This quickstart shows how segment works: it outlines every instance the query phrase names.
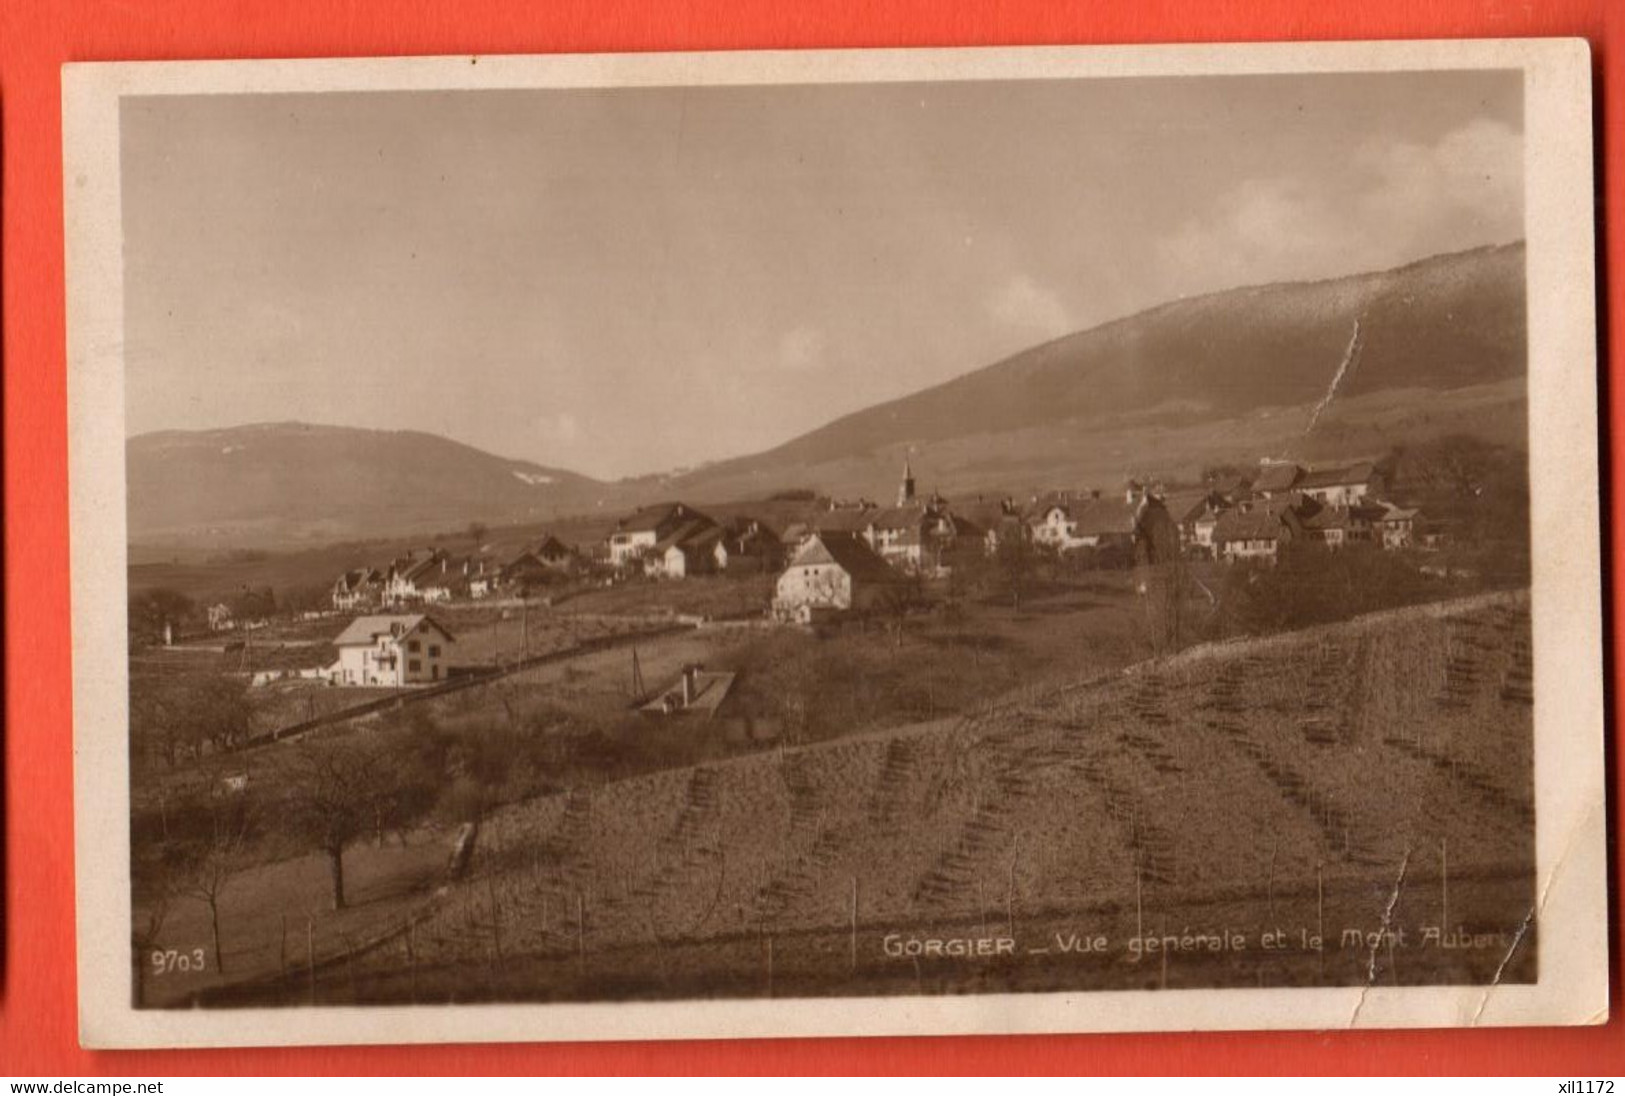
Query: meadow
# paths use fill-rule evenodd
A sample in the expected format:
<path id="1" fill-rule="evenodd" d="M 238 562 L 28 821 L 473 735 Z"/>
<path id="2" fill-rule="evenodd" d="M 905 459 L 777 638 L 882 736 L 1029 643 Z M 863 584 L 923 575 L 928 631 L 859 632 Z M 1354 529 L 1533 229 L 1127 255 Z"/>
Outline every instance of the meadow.
<path id="1" fill-rule="evenodd" d="M 1026 683 L 998 699 L 910 724 L 859 728 L 829 741 L 789 741 L 599 784 L 584 782 L 495 808 L 482 819 L 468 870 L 433 899 L 394 908 L 399 930 L 358 954 L 334 955 L 313 978 L 262 981 L 214 990 L 211 1003 L 645 998 L 1214 985 L 1521 982 L 1535 975 L 1531 669 L 1526 592 L 1397 610 L 1280 636 L 1201 645 L 1174 656 L 1101 669 L 1080 658 L 1069 675 Z M 1014 952 L 981 960 L 905 950 L 928 939 L 1012 939 Z M 1291 935 L 1294 947 L 1266 947 L 1270 931 Z"/>

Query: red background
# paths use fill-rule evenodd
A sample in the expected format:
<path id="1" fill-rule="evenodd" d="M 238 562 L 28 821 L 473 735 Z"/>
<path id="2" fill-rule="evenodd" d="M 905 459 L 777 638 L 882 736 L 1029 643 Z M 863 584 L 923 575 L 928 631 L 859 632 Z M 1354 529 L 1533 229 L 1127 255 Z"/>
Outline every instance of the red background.
<path id="1" fill-rule="evenodd" d="M 1605 0 L 1362 0 L 1358 3 L 1146 0 L 1110 5 L 1033 1 L 788 4 L 781 0 L 565 0 L 543 4 L 521 0 L 297 0 L 279 5 L 253 0 L 5 0 L 0 9 L 0 186 L 3 190 L 3 292 L 5 593 L 5 957 L 0 979 L 0 1074 L 455 1073 L 811 1072 L 1530 1073 L 1572 1077 L 1625 1073 L 1625 1023 L 1566 1030 L 1026 1037 L 110 1052 L 83 1052 L 76 1036 L 69 594 L 59 66 L 67 61 L 831 47 L 1059 44 L 1298 39 L 1581 36 L 1592 42 L 1597 87 L 1599 198 L 1624 198 L 1625 4 L 1611 13 Z M 1603 286 L 1603 319 L 1625 320 L 1620 294 Z M 1625 236 L 1618 228 L 1602 236 L 1599 256 L 1621 257 Z M 1615 994 L 1620 981 L 1617 893 L 1613 909 Z M 1619 416 L 1622 386 L 1606 391 L 1603 400 Z M 1618 545 L 1622 516 L 1615 506 L 1606 523 Z M 1625 369 L 1616 350 L 1605 358 L 1614 373 Z M 1610 769 L 1616 804 L 1621 783 Z"/>

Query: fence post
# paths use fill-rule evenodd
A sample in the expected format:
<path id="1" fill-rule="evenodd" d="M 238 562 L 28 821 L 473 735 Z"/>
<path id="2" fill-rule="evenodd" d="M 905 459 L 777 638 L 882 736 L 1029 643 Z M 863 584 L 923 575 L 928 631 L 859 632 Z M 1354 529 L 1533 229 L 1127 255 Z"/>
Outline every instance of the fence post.
<path id="1" fill-rule="evenodd" d="M 317 996 L 317 988 L 314 955 L 313 916 L 307 915 L 307 969 L 309 1002 L 315 1005 Z"/>

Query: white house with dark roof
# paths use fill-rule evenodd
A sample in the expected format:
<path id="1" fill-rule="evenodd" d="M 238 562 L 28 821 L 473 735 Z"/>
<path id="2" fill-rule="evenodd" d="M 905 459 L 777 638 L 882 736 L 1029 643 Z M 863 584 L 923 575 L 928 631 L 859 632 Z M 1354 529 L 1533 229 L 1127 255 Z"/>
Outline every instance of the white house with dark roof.
<path id="1" fill-rule="evenodd" d="M 1244 560 L 1261 560 L 1273 562 L 1278 558 L 1282 546 L 1305 535 L 1302 523 L 1296 510 L 1288 499 L 1268 499 L 1243 503 L 1219 516 L 1214 529 L 1213 540 L 1217 557 L 1229 562 Z"/>
<path id="2" fill-rule="evenodd" d="M 1382 493 L 1382 479 L 1372 461 L 1358 461 L 1348 464 L 1318 467 L 1306 470 L 1295 486 L 1296 490 L 1326 505 L 1336 507 L 1351 507 L 1377 497 Z"/>
<path id="3" fill-rule="evenodd" d="M 612 565 L 624 566 L 651 553 L 662 542 L 683 527 L 695 522 L 711 525 L 716 524 L 709 517 L 680 502 L 643 507 L 620 521 L 608 538 L 609 558 Z"/>
<path id="4" fill-rule="evenodd" d="M 352 621 L 333 642 L 338 651 L 338 659 L 326 669 L 325 675 L 330 682 L 340 685 L 396 687 L 437 683 L 446 678 L 456 639 L 431 617 L 423 614 L 361 616 Z"/>
<path id="5" fill-rule="evenodd" d="M 776 619 L 807 623 L 820 614 L 853 611 L 866 611 L 877 607 L 885 596 L 906 580 L 874 551 L 861 536 L 849 533 L 821 532 L 811 536 L 796 553 L 777 581 L 773 609 Z"/>

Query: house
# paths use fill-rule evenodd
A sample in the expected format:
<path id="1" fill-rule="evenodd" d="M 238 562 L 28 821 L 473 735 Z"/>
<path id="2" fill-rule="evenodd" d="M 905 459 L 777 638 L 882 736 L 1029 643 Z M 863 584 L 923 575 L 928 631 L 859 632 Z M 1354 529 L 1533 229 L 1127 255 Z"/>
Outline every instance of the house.
<path id="1" fill-rule="evenodd" d="M 715 572 L 716 568 L 716 549 L 723 537 L 723 530 L 708 518 L 701 517 L 688 521 L 659 541 L 642 556 L 645 573 L 651 577 L 678 579 Z"/>
<path id="2" fill-rule="evenodd" d="M 784 553 L 784 545 L 776 534 L 758 520 L 743 518 L 731 523 L 719 538 L 713 552 L 715 569 L 731 573 L 758 573 L 777 569 Z"/>
<path id="3" fill-rule="evenodd" d="M 581 561 L 576 552 L 554 535 L 547 534 L 527 547 L 502 568 L 502 582 L 523 586 L 536 586 L 555 582 L 577 569 Z"/>
<path id="4" fill-rule="evenodd" d="M 1127 492 L 1121 497 L 1103 498 L 1098 490 L 1076 498 L 1069 492 L 1048 496 L 1029 512 L 1031 535 L 1035 543 L 1051 547 L 1061 553 L 1082 549 L 1119 548 L 1132 551 L 1135 539 L 1139 503 Z"/>
<path id="5" fill-rule="evenodd" d="M 446 556 L 442 551 L 430 548 L 422 552 L 408 551 L 405 556 L 393 560 L 384 572 L 381 601 L 385 605 L 394 605 L 421 600 L 422 594 L 418 587 L 419 579 L 432 579 Z"/>
<path id="6" fill-rule="evenodd" d="M 1260 461 L 1260 469 L 1258 475 L 1252 481 L 1251 492 L 1260 498 L 1269 499 L 1288 496 L 1297 489 L 1299 484 L 1306 472 L 1300 465 L 1291 462 L 1266 459 Z"/>
<path id="7" fill-rule="evenodd" d="M 1252 559 L 1276 561 L 1282 546 L 1304 536 L 1304 530 L 1296 510 L 1288 499 L 1267 499 L 1244 502 L 1220 515 L 1215 525 L 1213 539 L 1217 557 L 1229 562 Z"/>
<path id="8" fill-rule="evenodd" d="M 826 532 L 813 534 L 792 559 L 777 581 L 773 609 L 776 619 L 806 623 L 823 614 L 842 612 L 867 612 L 879 607 L 887 596 L 907 581 L 872 549 L 862 537 L 849 533 Z"/>
<path id="9" fill-rule="evenodd" d="M 373 606 L 381 600 L 383 588 L 383 576 L 374 569 L 364 568 L 344 572 L 335 583 L 332 593 L 332 608 L 342 611 L 351 611 L 358 608 Z"/>
<path id="10" fill-rule="evenodd" d="M 716 525 L 711 519 L 680 502 L 643 507 L 620 521 L 608 539 L 610 562 L 617 567 L 625 566 L 644 556 L 682 527 L 694 522 Z"/>
<path id="11" fill-rule="evenodd" d="M 1409 548 L 1417 543 L 1417 527 L 1420 516 L 1420 510 L 1403 508 L 1384 502 L 1382 513 L 1374 519 L 1373 525 L 1384 549 L 1391 550 Z"/>
<path id="12" fill-rule="evenodd" d="M 438 570 L 431 568 L 415 580 L 419 597 L 427 604 L 474 597 L 472 580 L 477 576 L 485 579 L 485 562 L 471 557 L 460 561 L 454 561 L 443 555 L 440 560 Z M 481 596 L 489 592 L 488 581 Z"/>
<path id="13" fill-rule="evenodd" d="M 1034 543 L 1063 552 L 1082 546 L 1084 542 L 1077 535 L 1076 516 L 1090 500 L 1087 496 L 1076 499 L 1071 491 L 1051 493 L 1034 500 L 1028 511 L 1027 518 L 1030 537 Z"/>
<path id="14" fill-rule="evenodd" d="M 1337 507 L 1351 507 L 1379 496 L 1383 491 L 1382 478 L 1371 461 L 1360 461 L 1354 463 L 1306 470 L 1295 485 L 1297 491 L 1325 505 Z"/>
<path id="15" fill-rule="evenodd" d="M 1306 510 L 1300 516 L 1306 539 L 1317 541 L 1333 549 L 1341 548 L 1357 539 L 1355 518 L 1349 507 L 1343 506 L 1324 505 L 1312 510 Z"/>
<path id="16" fill-rule="evenodd" d="M 1207 558 L 1213 556 L 1213 533 L 1220 515 L 1229 505 L 1222 496 L 1213 491 L 1199 491 L 1169 495 L 1164 501 L 1169 514 L 1178 527 L 1182 550 L 1189 555 Z"/>
<path id="17" fill-rule="evenodd" d="M 914 503 L 872 512 L 863 536 L 871 548 L 889 563 L 906 571 L 935 571 L 944 566 L 958 536 L 959 524 L 939 497 L 925 504 Z"/>
<path id="18" fill-rule="evenodd" d="M 963 545 L 971 536 L 980 537 L 982 551 L 988 555 L 995 555 L 1003 543 L 1027 536 L 1019 508 L 1012 497 L 988 500 L 978 497 L 972 503 L 955 507 L 954 514 L 958 542 Z"/>
<path id="19" fill-rule="evenodd" d="M 236 626 L 230 607 L 223 603 L 218 603 L 207 607 L 206 612 L 209 631 L 222 631 L 231 630 Z"/>
<path id="20" fill-rule="evenodd" d="M 352 621 L 333 642 L 338 651 L 338 658 L 324 673 L 333 684 L 395 687 L 433 683 L 445 679 L 455 638 L 442 626 L 425 614 L 361 616 Z"/>

